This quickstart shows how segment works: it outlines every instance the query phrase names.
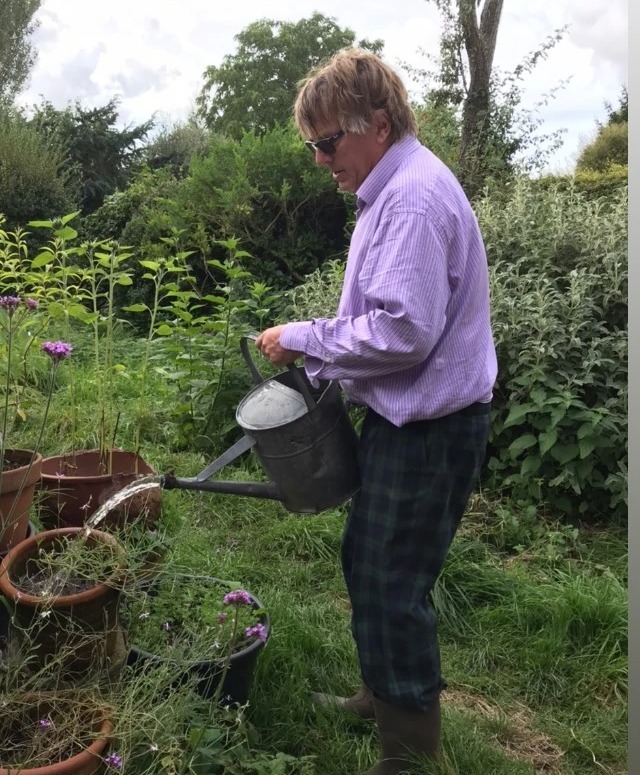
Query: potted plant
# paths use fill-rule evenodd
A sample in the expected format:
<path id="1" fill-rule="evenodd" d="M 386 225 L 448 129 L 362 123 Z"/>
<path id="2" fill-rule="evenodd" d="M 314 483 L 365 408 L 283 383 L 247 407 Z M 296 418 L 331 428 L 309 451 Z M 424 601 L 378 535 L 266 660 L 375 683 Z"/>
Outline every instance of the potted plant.
<path id="1" fill-rule="evenodd" d="M 124 635 L 119 618 L 119 606 L 126 575 L 125 549 L 112 534 L 97 530 L 78 528 L 62 528 L 36 534 L 13 547 L 7 554 L 0 568 L 0 593 L 7 601 L 11 616 L 8 635 L 9 649 L 19 659 L 27 655 L 33 659 L 35 667 L 51 666 L 50 679 L 54 683 L 105 671 L 111 676 L 122 667 L 126 659 Z"/>
<path id="2" fill-rule="evenodd" d="M 43 342 L 41 349 L 50 359 L 49 389 L 37 443 L 31 449 L 13 448 L 9 442 L 9 434 L 18 420 L 26 419 L 25 403 L 43 399 L 41 392 L 34 386 L 32 374 L 37 371 L 38 337 L 47 324 L 38 311 L 39 304 L 36 298 L 5 294 L 0 296 L 0 368 L 4 371 L 0 376 L 0 552 L 4 552 L 26 537 L 36 487 L 40 481 L 42 456 L 38 450 L 46 421 L 59 363 L 70 355 L 72 348 L 65 342 Z M 16 246 L 0 228 L 0 261 L 4 262 L 0 277 L 0 294 L 9 288 L 13 290 L 18 284 L 14 254 L 19 247 L 19 240 L 16 236 Z"/>
<path id="3" fill-rule="evenodd" d="M 117 442 L 123 405 L 117 389 L 119 381 L 127 378 L 126 368 L 115 359 L 114 348 L 118 326 L 117 290 L 133 284 L 129 251 L 106 239 L 74 245 L 77 233 L 69 223 L 78 213 L 72 213 L 57 221 L 31 222 L 31 226 L 52 229 L 52 239 L 31 264 L 43 289 L 57 301 L 51 307 L 54 324 L 59 325 L 68 337 L 72 319 L 76 325 L 88 325 L 91 336 L 91 356 L 93 363 L 96 414 L 91 431 L 96 433 L 97 445 L 86 449 L 78 449 L 74 398 L 77 387 L 72 379 L 69 386 L 69 401 L 72 418 L 71 449 L 45 458 L 42 463 L 40 518 L 46 528 L 81 526 L 109 497 L 140 477 L 157 474 L 140 454 L 137 433 L 134 450 L 120 449 Z M 159 517 L 161 496 L 158 488 L 152 492 L 147 492 L 121 506 L 119 512 L 106 518 L 102 525 L 106 528 L 142 517 L 152 523 Z M 145 378 L 136 382 L 144 392 Z"/>
<path id="4" fill-rule="evenodd" d="M 96 698 L 77 693 L 47 692 L 22 694 L 4 699 L 0 721 L 0 775 L 96 775 L 106 772 L 110 765 L 117 764 L 119 756 L 107 752 L 113 730 L 110 707 Z"/>
<path id="5" fill-rule="evenodd" d="M 178 668 L 185 680 L 195 680 L 198 693 L 205 698 L 226 703 L 246 704 L 257 660 L 270 635 L 270 619 L 259 600 L 255 596 L 233 584 L 213 577 L 174 573 L 159 574 L 153 584 L 138 585 L 127 597 L 123 606 L 123 617 L 131 644 L 128 662 L 138 668 L 149 669 L 168 663 Z"/>

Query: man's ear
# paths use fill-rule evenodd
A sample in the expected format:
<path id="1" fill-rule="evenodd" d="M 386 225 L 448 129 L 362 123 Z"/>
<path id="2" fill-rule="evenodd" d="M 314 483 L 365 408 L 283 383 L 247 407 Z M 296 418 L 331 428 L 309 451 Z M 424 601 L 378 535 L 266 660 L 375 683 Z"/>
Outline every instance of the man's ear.
<path id="1" fill-rule="evenodd" d="M 388 142 L 391 132 L 391 122 L 388 113 L 386 109 L 379 109 L 374 112 L 373 118 L 373 122 L 376 132 L 376 139 L 380 144 L 384 144 Z"/>

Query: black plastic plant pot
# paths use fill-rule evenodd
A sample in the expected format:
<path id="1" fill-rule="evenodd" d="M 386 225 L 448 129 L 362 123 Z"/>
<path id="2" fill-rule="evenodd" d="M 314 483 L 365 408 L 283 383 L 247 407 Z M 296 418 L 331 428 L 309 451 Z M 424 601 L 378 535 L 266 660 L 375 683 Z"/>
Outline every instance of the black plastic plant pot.
<path id="1" fill-rule="evenodd" d="M 127 663 L 135 670 L 147 670 L 163 666 L 174 669 L 180 677 L 172 685 L 194 681 L 196 690 L 201 697 L 208 700 L 214 699 L 224 672 L 224 661 L 207 659 L 192 662 L 184 667 L 174 660 L 148 651 L 136 645 L 133 633 Z M 245 647 L 232 654 L 219 694 L 220 705 L 246 704 L 249 699 L 258 659 L 267 642 L 271 632 L 269 615 L 264 612 L 259 615 L 259 621 L 265 629 L 265 640 L 255 639 Z M 211 577 L 200 577 L 199 582 L 207 581 L 225 588 L 225 582 Z M 249 592 L 254 610 L 264 610 L 261 602 Z M 148 587 L 152 596 L 157 588 L 157 581 L 153 581 Z"/>

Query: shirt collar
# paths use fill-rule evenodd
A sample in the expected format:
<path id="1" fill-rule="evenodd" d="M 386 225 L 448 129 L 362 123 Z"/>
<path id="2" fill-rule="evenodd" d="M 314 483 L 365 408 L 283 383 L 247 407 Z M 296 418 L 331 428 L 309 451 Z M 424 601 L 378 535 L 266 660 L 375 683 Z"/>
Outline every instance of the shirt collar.
<path id="1" fill-rule="evenodd" d="M 406 136 L 393 144 L 389 148 L 367 176 L 356 193 L 357 208 L 359 212 L 366 205 L 372 204 L 403 161 L 421 145 L 414 136 Z"/>

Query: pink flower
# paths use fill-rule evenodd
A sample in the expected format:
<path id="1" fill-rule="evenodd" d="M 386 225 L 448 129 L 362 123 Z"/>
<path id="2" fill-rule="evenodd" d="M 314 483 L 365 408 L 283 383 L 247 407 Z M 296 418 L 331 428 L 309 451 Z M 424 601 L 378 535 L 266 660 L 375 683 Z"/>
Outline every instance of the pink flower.
<path id="1" fill-rule="evenodd" d="M 249 606 L 252 605 L 252 600 L 248 592 L 241 589 L 237 589 L 231 591 L 225 595 L 223 601 L 225 605 L 245 605 Z"/>
<path id="2" fill-rule="evenodd" d="M 51 357 L 51 359 L 55 362 L 65 358 L 69 357 L 73 349 L 71 345 L 61 341 L 56 342 L 44 342 L 41 346 L 42 351 Z"/>
<path id="3" fill-rule="evenodd" d="M 257 638 L 265 644 L 267 640 L 267 629 L 261 622 L 253 626 L 245 628 L 245 634 L 247 638 Z"/>

